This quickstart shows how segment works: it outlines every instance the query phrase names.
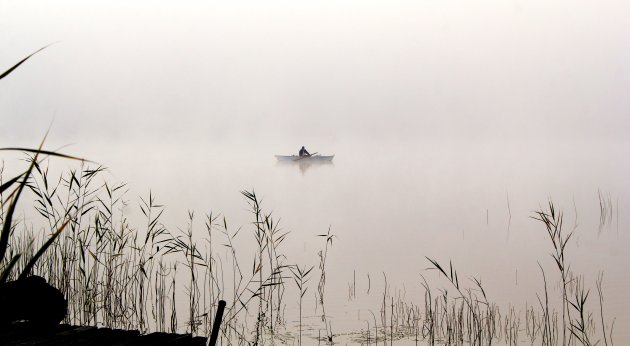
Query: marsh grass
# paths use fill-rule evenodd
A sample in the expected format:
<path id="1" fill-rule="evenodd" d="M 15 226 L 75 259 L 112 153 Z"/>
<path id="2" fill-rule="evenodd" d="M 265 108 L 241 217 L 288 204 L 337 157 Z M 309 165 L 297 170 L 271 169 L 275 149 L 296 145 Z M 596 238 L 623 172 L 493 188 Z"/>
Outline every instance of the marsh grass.
<path id="1" fill-rule="evenodd" d="M 562 314 L 561 328 L 562 332 L 562 345 L 570 345 L 578 342 L 583 345 L 597 345 L 601 340 L 594 341 L 596 329 L 593 313 L 586 309 L 590 290 L 586 289 L 583 276 L 574 274 L 567 264 L 567 246 L 576 228 L 567 233 L 563 232 L 563 213 L 556 208 L 553 202 L 549 201 L 547 209 L 536 211 L 533 218 L 543 223 L 552 245 L 551 256 L 560 275 Z M 550 316 L 550 307 L 546 275 L 541 264 L 539 264 L 543 277 L 545 298 L 544 302 L 539 298 L 540 305 L 543 310 L 543 326 L 542 340 L 544 345 L 555 345 L 557 341 L 555 322 Z M 603 278 L 602 272 L 595 281 L 599 296 L 599 307 L 603 344 L 607 344 L 612 332 L 612 325 L 608 334 L 604 320 L 602 284 Z M 604 199 L 598 190 L 600 205 L 600 232 L 604 224 L 609 222 L 612 212 L 609 208 L 611 204 L 609 197 Z"/>
<path id="2" fill-rule="evenodd" d="M 574 232 L 563 233 L 563 216 L 562 212 L 558 212 L 550 200 L 547 211 L 542 210 L 536 212 L 533 218 L 541 222 L 545 225 L 546 230 L 553 247 L 552 256 L 561 275 L 562 301 L 562 345 L 567 345 L 567 340 L 568 306 L 567 286 L 569 283 L 568 274 L 569 276 L 569 268 L 567 267 L 565 259 L 566 247 Z"/>
<path id="3" fill-rule="evenodd" d="M 308 289 L 307 284 L 309 280 L 309 275 L 314 267 L 311 266 L 310 268 L 305 267 L 301 268 L 297 264 L 293 267 L 289 267 L 293 276 L 294 281 L 299 292 L 298 308 L 299 312 L 299 317 L 298 334 L 299 332 L 298 344 L 301 345 L 302 343 L 302 311 L 303 299 Z"/>
<path id="4" fill-rule="evenodd" d="M 210 213 L 201 218 L 191 211 L 185 226 L 172 231 L 160 221 L 166 209 L 151 191 L 134 204 L 128 197 L 126 184 L 107 182 L 105 168 L 79 161 L 78 166 L 56 177 L 49 167 L 50 160 L 36 160 L 37 152 L 28 160 L 33 169 L 19 179 L 9 179 L 16 184 L 25 180 L 24 189 L 31 193 L 33 209 L 47 229 L 67 228 L 50 241 L 50 232 L 40 231 L 20 220 L 11 221 L 11 233 L 7 240 L 7 256 L 1 263 L 6 281 L 14 279 L 26 270 L 44 277 L 68 298 L 69 310 L 65 323 L 154 331 L 185 332 L 209 336 L 218 301 L 222 299 L 229 301 L 221 329 L 221 340 L 227 344 L 296 343 L 300 345 L 315 342 L 334 343 L 336 338 L 326 310 L 327 260 L 335 236 L 330 232 L 318 235 L 323 241 L 319 253 L 319 276 L 314 304 L 321 311 L 319 328 L 309 321 L 310 338 L 305 339 L 302 310 L 314 266 L 295 266 L 283 255 L 282 244 L 288 235 L 262 206 L 259 198 L 253 191 L 242 194 L 251 211 L 252 223 L 233 231 L 224 216 Z M 544 292 L 536 305 L 525 305 L 524 313 L 511 306 L 503 310 L 493 303 L 479 279 L 470 275 L 464 281 L 452 263 L 444 265 L 435 259 L 427 258 L 431 270 L 438 272 L 446 285 L 431 283 L 422 275 L 418 284 L 424 288 L 424 297 L 407 298 L 406 291 L 391 288 L 386 273 L 382 273 L 383 283 L 377 315 L 370 311 L 371 318 L 365 320 L 366 329 L 352 337 L 356 342 L 367 344 L 391 344 L 408 339 L 420 344 L 485 345 L 500 343 L 515 345 L 524 340 L 543 345 L 612 343 L 612 325 L 606 325 L 603 304 L 603 276 L 598 277 L 599 319 L 588 308 L 589 290 L 585 288 L 583 279 L 568 269 L 566 254 L 571 234 L 562 232 L 562 215 L 551 203 L 548 209 L 536 213 L 535 218 L 544 224 L 552 245 L 552 257 L 560 275 L 562 306 L 556 311 L 549 300 L 549 279 L 540 263 Z M 298 327 L 295 336 L 291 335 L 285 314 L 287 293 L 297 298 Z M 371 275 L 367 275 L 366 288 L 360 289 L 353 270 L 348 299 L 355 300 L 360 293 L 369 296 L 373 290 Z M 18 193 L 5 188 L 1 194 L 3 229 L 7 224 L 10 202 Z M 240 253 L 239 247 L 246 238 L 253 240 L 256 249 L 252 258 Z M 134 228 L 126 212 L 133 207 L 140 211 L 142 225 Z M 28 261 L 47 243 L 48 249 L 34 262 Z M 313 336 L 313 331 L 324 329 L 325 335 Z"/>
<path id="5" fill-rule="evenodd" d="M 432 265 L 431 269 L 437 270 L 455 289 L 457 295 L 454 299 L 457 301 L 449 307 L 448 291 L 444 291 L 442 296 L 443 302 L 442 308 L 446 323 L 446 334 L 447 342 L 461 344 L 465 340 L 474 345 L 479 345 L 492 344 L 497 334 L 498 310 L 495 305 L 489 302 L 484 289 L 479 279 L 472 277 L 470 280 L 474 283 L 474 288 L 466 288 L 460 285 L 459 277 L 451 262 L 446 270 L 438 261 L 427 257 L 427 259 Z M 437 311 L 437 303 L 435 309 L 431 309 Z"/>
<path id="6" fill-rule="evenodd" d="M 325 304 L 326 273 L 326 265 L 328 256 L 328 252 L 333 243 L 333 239 L 337 236 L 331 233 L 331 229 L 330 226 L 326 234 L 319 234 L 318 237 L 322 237 L 325 241 L 323 249 L 318 252 L 318 255 L 320 259 L 319 265 L 320 275 L 317 291 L 317 297 L 322 314 L 321 317 L 323 323 L 326 331 L 326 337 L 325 341 L 332 344 L 334 335 L 332 331 L 332 326 L 328 320 L 326 313 Z"/>

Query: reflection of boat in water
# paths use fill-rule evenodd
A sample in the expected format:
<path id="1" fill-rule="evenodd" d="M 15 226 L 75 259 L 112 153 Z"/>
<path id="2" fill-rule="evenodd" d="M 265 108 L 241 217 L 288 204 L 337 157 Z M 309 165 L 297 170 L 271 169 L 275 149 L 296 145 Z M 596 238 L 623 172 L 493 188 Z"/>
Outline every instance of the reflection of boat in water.
<path id="1" fill-rule="evenodd" d="M 335 155 L 325 156 L 327 155 L 322 155 L 316 154 L 318 155 L 304 156 L 292 155 L 288 156 L 282 155 L 275 155 L 278 161 L 285 162 L 301 162 L 316 163 L 331 162 Z"/>
<path id="2" fill-rule="evenodd" d="M 291 156 L 279 155 L 275 155 L 279 165 L 288 165 L 290 166 L 297 165 L 302 173 L 305 173 L 311 166 L 315 166 L 332 165 L 332 161 L 335 155 L 326 156 L 322 155 L 315 154 L 317 155 L 306 156 L 290 155 Z"/>

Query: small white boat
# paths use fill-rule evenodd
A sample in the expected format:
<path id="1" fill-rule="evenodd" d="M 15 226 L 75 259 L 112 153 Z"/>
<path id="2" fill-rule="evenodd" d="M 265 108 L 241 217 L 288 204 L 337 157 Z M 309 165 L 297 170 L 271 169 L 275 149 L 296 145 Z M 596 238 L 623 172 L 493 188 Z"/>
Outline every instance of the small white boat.
<path id="1" fill-rule="evenodd" d="M 307 156 L 289 155 L 291 156 L 279 155 L 275 155 L 278 161 L 282 161 L 305 162 L 331 162 L 334 157 L 334 155 L 321 155 L 317 154 L 315 155 Z"/>

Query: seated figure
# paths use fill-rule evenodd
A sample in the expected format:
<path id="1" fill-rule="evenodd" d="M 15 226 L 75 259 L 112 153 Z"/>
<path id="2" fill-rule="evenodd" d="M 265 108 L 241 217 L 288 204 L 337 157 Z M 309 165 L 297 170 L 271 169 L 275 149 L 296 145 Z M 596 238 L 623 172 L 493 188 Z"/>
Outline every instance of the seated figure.
<path id="1" fill-rule="evenodd" d="M 306 156 L 310 156 L 310 153 L 306 150 L 304 146 L 303 145 L 299 152 L 299 156 L 301 157 Z"/>

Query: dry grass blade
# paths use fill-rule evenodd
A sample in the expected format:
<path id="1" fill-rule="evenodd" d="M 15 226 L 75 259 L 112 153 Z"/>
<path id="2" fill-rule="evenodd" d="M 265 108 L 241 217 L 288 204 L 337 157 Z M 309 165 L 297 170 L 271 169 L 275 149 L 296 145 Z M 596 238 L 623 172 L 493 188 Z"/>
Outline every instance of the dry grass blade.
<path id="1" fill-rule="evenodd" d="M 34 153 L 38 154 L 42 154 L 50 156 L 54 156 L 69 159 L 76 160 L 84 162 L 92 162 L 86 159 L 59 153 L 52 151 L 37 149 L 24 148 L 14 147 L 10 147 L 8 148 L 0 148 L 0 151 L 18 151 Z"/>
<path id="2" fill-rule="evenodd" d="M 24 173 L 21 174 L 0 185 L 0 193 L 4 192 L 7 189 L 21 178 L 24 174 Z"/>
<path id="3" fill-rule="evenodd" d="M 7 76 L 23 63 L 29 59 L 31 57 L 37 53 L 51 45 L 48 45 L 41 48 L 29 55 L 0 75 L 0 79 L 2 79 Z"/>
<path id="4" fill-rule="evenodd" d="M 36 152 L 34 157 L 25 173 L 23 178 L 11 203 L 7 211 L 4 222 L 1 235 L 0 236 L 0 262 L 4 259 L 11 231 L 13 215 L 19 198 L 35 165 L 36 164 L 39 153 L 40 152 Z M 48 131 L 47 131 L 38 148 L 38 151 L 41 149 L 48 134 Z"/>
<path id="5" fill-rule="evenodd" d="M 7 280 L 10 274 L 12 269 L 17 263 L 17 262 L 21 256 L 20 254 L 16 254 L 11 260 L 4 269 L 1 276 L 0 277 L 0 284 L 5 283 Z"/>
<path id="6" fill-rule="evenodd" d="M 449 276 L 445 271 L 439 264 L 436 260 L 430 258 L 425 256 L 425 258 L 435 267 L 433 268 L 428 268 L 431 269 L 435 269 L 439 270 L 442 274 L 448 278 L 449 278 Z"/>

